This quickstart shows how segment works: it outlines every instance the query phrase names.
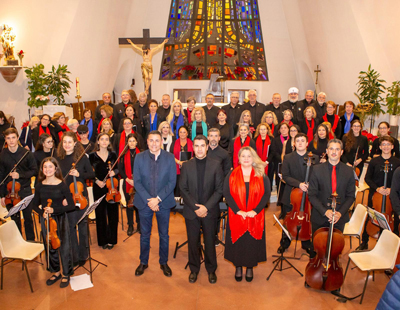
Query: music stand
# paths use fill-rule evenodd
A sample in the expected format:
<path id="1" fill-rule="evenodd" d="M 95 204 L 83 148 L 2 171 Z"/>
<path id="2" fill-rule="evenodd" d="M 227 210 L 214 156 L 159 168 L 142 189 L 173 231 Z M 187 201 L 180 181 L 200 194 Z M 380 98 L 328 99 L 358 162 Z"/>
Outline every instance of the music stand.
<path id="1" fill-rule="evenodd" d="M 89 269 L 87 269 L 84 265 L 80 266 L 77 267 L 74 271 L 80 268 L 81 267 L 83 268 L 90 273 L 90 280 L 93 285 L 92 274 L 100 264 L 106 267 L 107 267 L 107 265 L 91 257 L 91 253 L 89 239 L 89 234 L 90 236 L 89 229 L 89 221 L 87 221 L 88 231 L 87 241 L 87 245 L 89 256 L 88 260 L 89 262 Z M 92 205 L 88 207 L 82 216 L 79 220 L 76 225 L 77 225 L 87 216 L 96 209 L 98 205 L 99 205 L 106 195 L 103 195 L 102 197 L 95 201 Z M 92 265 L 92 260 L 96 262 L 97 264 L 95 268 L 93 270 Z"/>
<path id="2" fill-rule="evenodd" d="M 7 218 L 12 216 L 25 209 L 30 203 L 34 196 L 34 194 L 33 194 L 26 197 L 17 204 L 11 208 L 10 209 L 8 212 L 8 214 L 3 218 Z"/>
<path id="3" fill-rule="evenodd" d="M 269 275 L 266 280 L 268 281 L 272 275 L 275 270 L 282 271 L 287 269 L 292 268 L 298 273 L 299 273 L 302 278 L 303 276 L 303 275 L 299 270 L 295 268 L 293 264 L 291 264 L 283 254 L 283 251 L 281 254 L 274 262 L 276 262 L 273 269 Z M 284 232 L 289 239 L 290 241 L 291 239 L 291 237 L 289 233 L 283 226 L 279 221 L 275 214 L 274 213 L 274 218 L 276 222 L 277 222 Z M 283 268 L 283 261 L 287 262 L 288 265 L 289 263 L 289 267 Z"/>
<path id="4" fill-rule="evenodd" d="M 391 229 L 384 214 L 377 211 L 369 207 L 367 207 L 367 212 L 370 218 L 371 223 L 381 228 L 382 229 L 386 229 L 390 231 L 391 231 Z"/>

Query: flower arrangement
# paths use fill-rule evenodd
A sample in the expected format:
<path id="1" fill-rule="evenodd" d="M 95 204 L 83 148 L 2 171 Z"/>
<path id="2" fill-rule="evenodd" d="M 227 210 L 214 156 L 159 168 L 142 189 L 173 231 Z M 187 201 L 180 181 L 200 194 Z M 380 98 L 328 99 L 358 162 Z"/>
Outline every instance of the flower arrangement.
<path id="1" fill-rule="evenodd" d="M 369 143 L 372 144 L 374 140 L 378 138 L 378 137 L 368 132 L 367 130 L 364 130 L 360 133 L 363 135 L 367 137 Z"/>
<path id="2" fill-rule="evenodd" d="M 18 58 L 19 56 L 20 62 L 20 66 L 22 66 L 22 59 L 24 56 L 24 51 L 23 50 L 19 50 L 21 51 L 17 53 Z"/>
<path id="3" fill-rule="evenodd" d="M 248 72 L 246 79 L 248 80 L 252 80 L 253 78 L 253 74 L 249 73 Z"/>
<path id="4" fill-rule="evenodd" d="M 180 80 L 182 76 L 182 73 L 178 72 L 173 75 L 177 78 L 176 79 Z"/>
<path id="5" fill-rule="evenodd" d="M 235 74 L 239 77 L 243 77 L 245 73 L 245 69 L 242 67 L 236 67 L 234 71 Z"/>
<path id="6" fill-rule="evenodd" d="M 204 73 L 200 71 L 199 73 L 198 71 L 198 77 L 200 80 L 203 79 Z"/>
<path id="7" fill-rule="evenodd" d="M 234 80 L 235 78 L 235 76 L 230 72 L 229 71 L 226 75 L 228 80 Z"/>

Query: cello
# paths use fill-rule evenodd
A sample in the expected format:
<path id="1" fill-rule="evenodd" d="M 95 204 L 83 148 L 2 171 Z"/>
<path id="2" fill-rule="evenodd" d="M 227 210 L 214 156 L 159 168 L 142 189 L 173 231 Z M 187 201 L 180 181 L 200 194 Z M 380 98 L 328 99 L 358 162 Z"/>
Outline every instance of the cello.
<path id="1" fill-rule="evenodd" d="M 332 221 L 329 228 L 325 227 L 319 229 L 315 232 L 313 240 L 314 248 L 317 254 L 307 265 L 305 275 L 305 285 L 319 290 L 332 291 L 338 290 L 342 285 L 344 280 L 343 275 L 343 270 L 339 261 L 339 257 L 345 245 L 344 236 L 340 230 L 334 228 L 334 221 L 338 194 L 334 192 L 331 197 L 332 201 L 331 205 L 333 213 Z"/>
<path id="2" fill-rule="evenodd" d="M 292 236 L 296 236 L 296 241 L 298 240 L 303 241 L 310 240 L 312 236 L 312 232 L 310 219 L 311 209 L 311 204 L 308 199 L 308 195 L 307 192 L 303 192 L 300 188 L 292 188 L 290 199 L 292 207 L 291 212 L 287 214 L 284 220 L 284 224 Z M 306 165 L 307 165 L 306 175 L 304 183 L 308 184 L 311 165 L 312 165 L 313 154 L 311 152 L 306 156 L 308 156 Z"/>
<path id="3" fill-rule="evenodd" d="M 385 217 L 392 231 L 393 231 L 394 227 L 394 220 L 392 214 L 393 213 L 392 206 L 390 199 L 388 196 L 375 192 L 372 199 L 373 208 L 377 211 L 382 213 Z M 380 227 L 376 226 L 369 220 L 366 228 L 367 232 L 370 236 L 374 238 L 378 238 L 380 234 Z M 387 187 L 387 182 L 388 172 L 392 169 L 392 165 L 386 160 L 383 167 L 384 175 L 384 184 L 383 186 L 385 190 Z"/>

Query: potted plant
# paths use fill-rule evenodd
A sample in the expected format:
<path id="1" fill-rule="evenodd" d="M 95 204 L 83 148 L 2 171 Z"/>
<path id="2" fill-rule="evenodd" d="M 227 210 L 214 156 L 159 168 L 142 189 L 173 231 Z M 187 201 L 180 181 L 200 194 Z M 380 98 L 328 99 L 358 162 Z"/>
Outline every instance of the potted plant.
<path id="1" fill-rule="evenodd" d="M 44 70 L 44 64 L 37 64 L 33 66 L 26 68 L 25 72 L 28 79 L 28 85 L 27 89 L 29 94 L 28 102 L 28 106 L 32 108 L 32 107 L 39 108 L 47 104 L 49 101 L 46 82 L 46 75 L 43 70 Z"/>
<path id="2" fill-rule="evenodd" d="M 367 71 L 360 71 L 357 84 L 358 88 L 357 93 L 354 93 L 359 100 L 360 104 L 373 104 L 373 107 L 367 112 L 365 114 L 370 116 L 370 132 L 374 126 L 375 117 L 384 112 L 382 109 L 381 105 L 384 101 L 382 96 L 386 89 L 386 87 L 382 84 L 387 82 L 383 79 L 379 79 L 380 75 L 378 72 L 371 68 L 371 64 L 370 64 Z M 360 117 L 364 117 L 364 115 L 359 115 Z"/>
<path id="3" fill-rule="evenodd" d="M 387 91 L 386 101 L 387 111 L 390 115 L 389 123 L 393 126 L 398 126 L 398 121 L 400 113 L 399 101 L 400 89 L 400 81 L 394 81 L 391 86 L 387 88 L 388 93 Z"/>
<path id="4" fill-rule="evenodd" d="M 70 73 L 67 68 L 67 65 L 59 65 L 57 69 L 53 65 L 46 78 L 46 83 L 48 86 L 48 94 L 54 96 L 54 103 L 61 105 L 65 103 L 64 95 L 69 93 L 70 85 L 71 81 L 68 75 Z"/>
<path id="5" fill-rule="evenodd" d="M 238 76 L 238 80 L 242 80 L 243 77 L 245 73 L 245 69 L 242 67 L 236 67 L 234 71 L 234 73 Z"/>

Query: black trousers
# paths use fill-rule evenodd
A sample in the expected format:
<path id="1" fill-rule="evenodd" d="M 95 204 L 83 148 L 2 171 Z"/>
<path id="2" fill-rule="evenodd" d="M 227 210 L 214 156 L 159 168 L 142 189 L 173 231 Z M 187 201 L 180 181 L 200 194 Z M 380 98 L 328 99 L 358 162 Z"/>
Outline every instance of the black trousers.
<path id="1" fill-rule="evenodd" d="M 189 265 L 191 272 L 195 272 L 198 273 L 200 269 L 200 263 L 201 231 L 203 232 L 203 236 L 205 249 L 204 258 L 205 262 L 205 266 L 208 273 L 215 272 L 217 268 L 217 262 L 215 246 L 215 234 L 217 223 L 217 218 L 213 218 L 206 216 L 208 217 L 202 218 L 198 217 L 192 220 L 185 219 L 187 233 L 188 239 L 188 247 Z"/>
<path id="2" fill-rule="evenodd" d="M 75 266 L 80 261 L 85 261 L 88 257 L 88 236 L 87 215 L 78 225 L 76 228 L 77 223 L 83 215 L 86 210 L 86 208 L 82 210 L 78 209 L 67 213 L 69 225 L 71 244 L 72 251 L 73 255 L 73 262 Z M 79 233 L 79 239 L 77 238 Z"/>
<path id="3" fill-rule="evenodd" d="M 24 226 L 25 230 L 26 240 L 33 241 L 35 240 L 35 235 L 33 226 L 32 211 L 32 205 L 30 204 L 22 211 L 24 220 Z M 11 219 L 14 220 L 17 226 L 21 233 L 22 235 L 21 220 L 20 212 L 19 212 L 11 217 Z M 19 194 L 22 200 L 23 199 L 32 194 L 31 189 L 29 189 L 29 192 L 24 191 L 23 193 L 20 192 Z M 7 205 L 6 207 L 9 211 L 12 207 L 12 205 Z"/>
<path id="4" fill-rule="evenodd" d="M 138 227 L 140 227 L 140 221 L 138 209 L 134 206 L 132 207 L 134 208 L 128 208 L 130 207 L 126 206 L 127 224 L 130 225 L 134 225 L 134 211 L 136 215 L 136 222 Z M 124 183 L 124 194 L 126 199 L 126 203 L 128 203 L 130 197 L 127 191 Z M 126 182 L 125 180 L 124 182 Z"/>

